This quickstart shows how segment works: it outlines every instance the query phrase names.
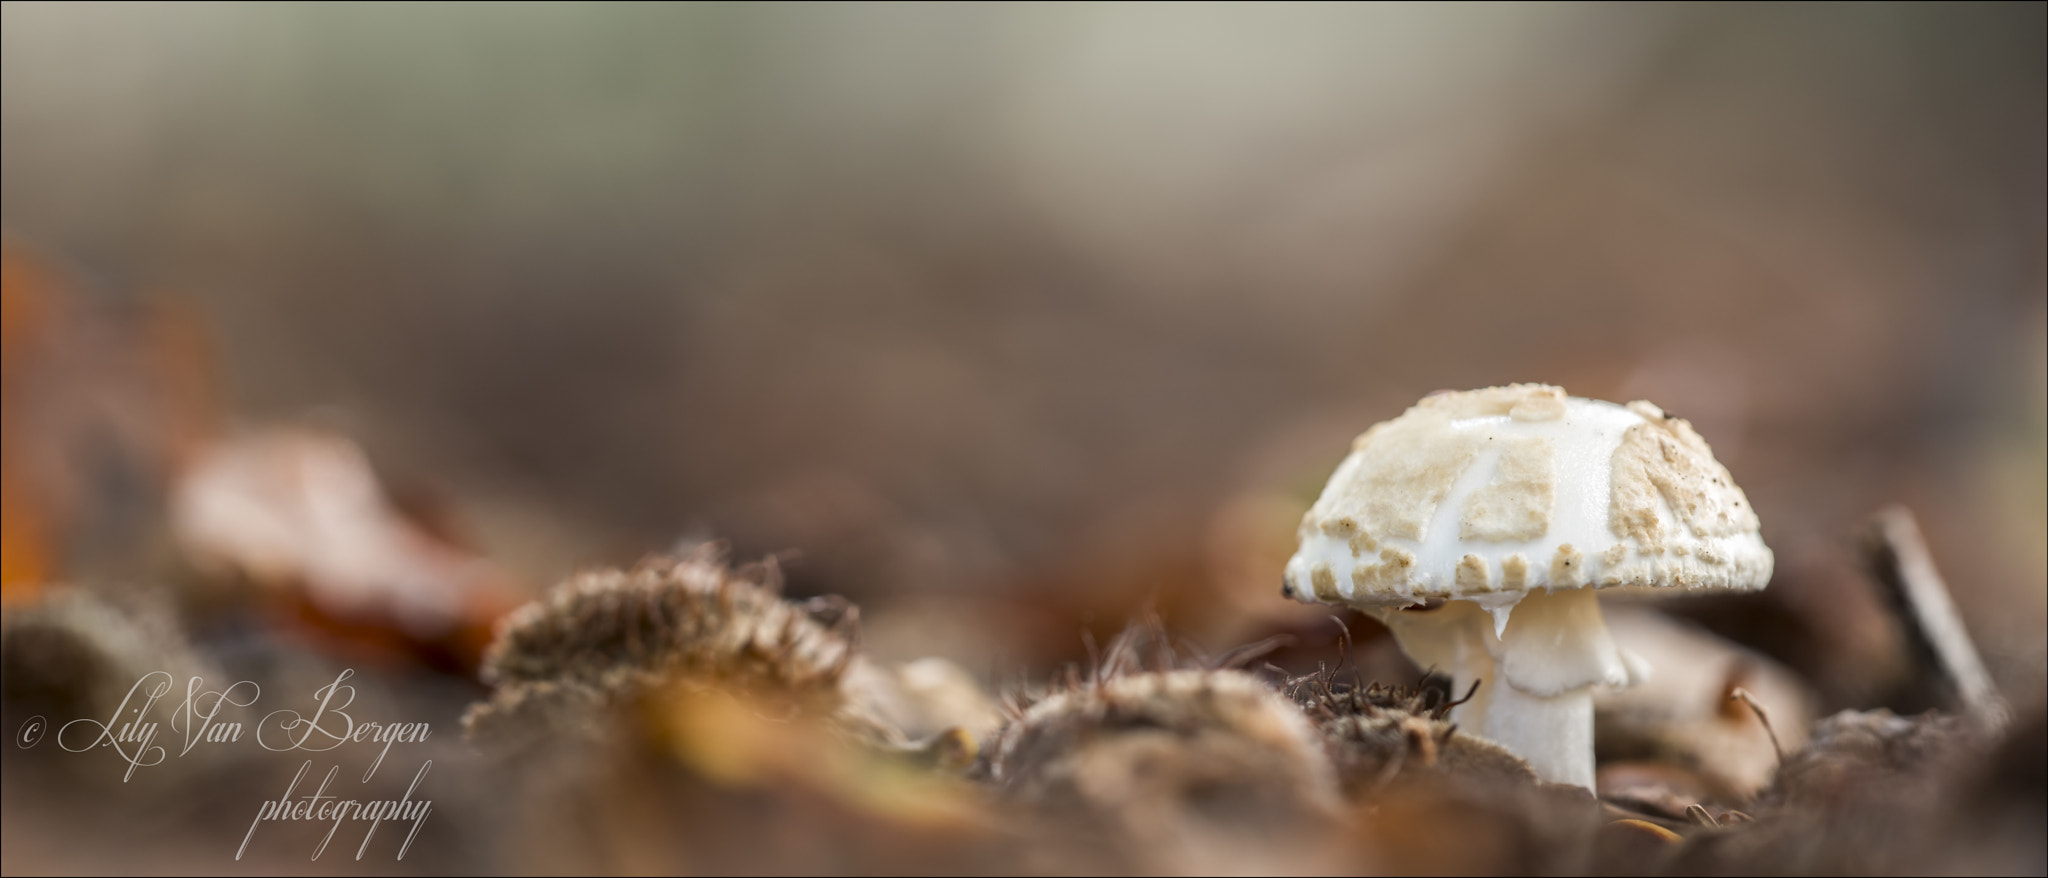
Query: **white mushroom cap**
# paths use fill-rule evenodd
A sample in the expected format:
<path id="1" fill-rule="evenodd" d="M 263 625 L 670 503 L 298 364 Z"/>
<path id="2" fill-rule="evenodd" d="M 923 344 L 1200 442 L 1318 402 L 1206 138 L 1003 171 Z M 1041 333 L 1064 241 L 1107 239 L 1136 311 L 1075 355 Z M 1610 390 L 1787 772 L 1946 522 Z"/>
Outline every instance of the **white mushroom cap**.
<path id="1" fill-rule="evenodd" d="M 1746 497 L 1690 425 L 1643 401 L 1622 405 L 1569 397 L 1557 386 L 1515 385 L 1432 396 L 1361 435 L 1301 524 L 1299 549 L 1287 566 L 1285 592 L 1300 601 L 1355 605 L 1384 621 L 1413 660 L 1454 673 L 1459 685 L 1490 682 L 1456 712 L 1456 720 L 1528 759 L 1541 779 L 1590 787 L 1593 781 L 1591 692 L 1641 681 L 1648 666 L 1613 643 L 1599 610 L 1597 588 L 1754 590 L 1766 586 L 1774 563 Z"/>
<path id="2" fill-rule="evenodd" d="M 1298 600 L 1390 609 L 1444 599 L 1470 599 L 1498 615 L 1530 590 L 1615 587 L 1756 590 L 1767 584 L 1774 563 L 1747 499 L 1690 424 L 1640 400 L 1626 405 L 1570 397 L 1553 385 L 1516 385 L 1432 396 L 1360 436 L 1300 525 L 1300 548 L 1286 568 L 1287 591 Z"/>

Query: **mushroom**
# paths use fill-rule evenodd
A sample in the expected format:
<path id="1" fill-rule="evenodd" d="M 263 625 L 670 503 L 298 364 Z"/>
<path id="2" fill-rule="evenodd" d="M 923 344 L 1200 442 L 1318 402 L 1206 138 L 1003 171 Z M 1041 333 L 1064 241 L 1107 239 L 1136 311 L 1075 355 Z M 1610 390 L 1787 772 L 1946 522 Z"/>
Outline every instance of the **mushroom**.
<path id="1" fill-rule="evenodd" d="M 1568 396 L 1557 386 L 1517 385 L 1433 395 L 1358 437 L 1299 528 L 1299 548 L 1286 567 L 1283 594 L 1301 601 L 1353 606 L 1383 621 L 1412 660 L 1454 674 L 1460 692 L 1480 682 L 1476 695 L 1452 714 L 1458 724 L 1525 757 L 1542 780 L 1593 787 L 1593 694 L 1597 687 L 1623 687 L 1647 678 L 1648 666 L 1615 645 L 1603 621 L 1595 591 L 1756 590 L 1766 586 L 1774 564 L 1747 499 L 1690 424 L 1642 401 L 1622 405 Z"/>

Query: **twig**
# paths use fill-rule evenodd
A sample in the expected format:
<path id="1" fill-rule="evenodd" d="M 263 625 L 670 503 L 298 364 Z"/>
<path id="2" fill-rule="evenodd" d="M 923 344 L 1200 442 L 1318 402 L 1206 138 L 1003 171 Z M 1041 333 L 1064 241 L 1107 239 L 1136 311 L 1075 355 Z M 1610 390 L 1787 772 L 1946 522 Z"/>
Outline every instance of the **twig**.
<path id="1" fill-rule="evenodd" d="M 1476 678 L 1463 697 L 1449 701 L 1436 709 L 1439 717 L 1447 715 L 1449 711 L 1472 700 L 1483 681 Z"/>
<path id="2" fill-rule="evenodd" d="M 1235 669 L 1242 668 L 1276 650 L 1292 646 L 1297 641 L 1292 635 L 1279 634 L 1268 637 L 1256 642 L 1235 647 L 1205 664 L 1212 669 Z"/>
<path id="3" fill-rule="evenodd" d="M 1769 718 L 1767 711 L 1752 694 L 1740 686 L 1732 688 L 1728 699 L 1742 701 L 1753 711 L 1763 726 L 1772 744 L 1777 761 L 1781 767 L 1785 757 L 1782 747 Z"/>
<path id="4" fill-rule="evenodd" d="M 1951 595 L 1934 564 L 1911 510 L 1896 504 L 1878 510 L 1864 534 L 1863 547 L 1867 564 L 1900 612 L 1909 635 L 1922 655 L 1931 658 L 1969 712 L 1995 725 L 2002 724 L 2005 708 L 1957 611 Z"/>
<path id="5" fill-rule="evenodd" d="M 1704 806 L 1698 803 L 1693 803 L 1687 807 L 1686 812 L 1687 817 L 1697 824 L 1708 827 L 1719 827 L 1720 823 Z"/>

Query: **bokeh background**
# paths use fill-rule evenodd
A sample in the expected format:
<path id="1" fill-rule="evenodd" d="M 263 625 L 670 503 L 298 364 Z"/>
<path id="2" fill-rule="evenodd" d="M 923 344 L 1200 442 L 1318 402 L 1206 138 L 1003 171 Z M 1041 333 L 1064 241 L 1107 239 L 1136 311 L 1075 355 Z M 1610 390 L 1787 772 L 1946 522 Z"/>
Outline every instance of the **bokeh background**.
<path id="1" fill-rule="evenodd" d="M 173 484 L 205 443 L 281 424 L 309 425 L 360 444 L 402 506 L 530 592 L 574 570 L 716 537 L 743 558 L 778 552 L 795 594 L 841 593 L 862 604 L 868 647 L 892 658 L 945 654 L 992 681 L 1084 656 L 1081 629 L 1105 635 L 1149 605 L 1185 636 L 1218 650 L 1279 630 L 1297 634 L 1294 668 L 1330 657 L 1327 616 L 1276 597 L 1295 522 L 1353 436 L 1433 390 L 1544 381 L 1596 399 L 1649 399 L 1693 421 L 1754 499 L 1780 571 L 1765 595 L 1679 609 L 1807 673 L 1831 708 L 1872 703 L 1894 690 L 1901 640 L 1856 564 L 1849 536 L 1882 503 L 1912 506 L 1999 682 L 2038 701 L 2048 655 L 2048 95 L 2043 4 L 1297 5 L 8 4 L 0 34 L 0 219 L 11 238 L 7 412 L 12 560 L 54 578 L 145 577 L 162 568 Z M 83 413 L 60 388 L 88 385 Z"/>

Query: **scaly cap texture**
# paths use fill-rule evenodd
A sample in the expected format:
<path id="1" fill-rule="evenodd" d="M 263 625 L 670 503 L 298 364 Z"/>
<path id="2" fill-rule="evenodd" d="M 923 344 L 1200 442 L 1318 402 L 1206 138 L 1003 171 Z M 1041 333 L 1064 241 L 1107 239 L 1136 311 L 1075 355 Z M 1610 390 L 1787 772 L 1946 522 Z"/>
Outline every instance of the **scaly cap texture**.
<path id="1" fill-rule="evenodd" d="M 1690 424 L 1640 400 L 1626 405 L 1570 397 L 1553 385 L 1516 385 L 1434 395 L 1360 436 L 1300 525 L 1300 548 L 1286 569 L 1287 592 L 1301 601 L 1392 608 L 1447 598 L 1511 605 L 1529 590 L 1620 587 L 1754 590 L 1766 584 L 1774 564 L 1747 499 Z"/>

